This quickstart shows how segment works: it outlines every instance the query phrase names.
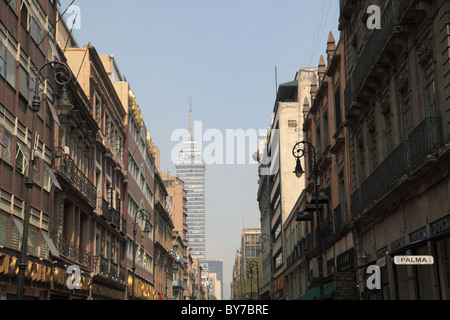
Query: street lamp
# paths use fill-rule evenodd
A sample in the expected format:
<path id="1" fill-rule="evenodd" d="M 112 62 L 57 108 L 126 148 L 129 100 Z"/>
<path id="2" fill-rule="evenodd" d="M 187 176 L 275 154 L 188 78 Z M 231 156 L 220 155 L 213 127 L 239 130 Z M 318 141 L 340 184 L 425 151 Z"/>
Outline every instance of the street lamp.
<path id="1" fill-rule="evenodd" d="M 28 263 L 27 258 L 28 246 L 29 224 L 31 213 L 31 203 L 32 189 L 34 185 L 32 170 L 35 164 L 35 156 L 38 146 L 38 135 L 35 131 L 36 120 L 36 116 L 41 107 L 41 99 L 39 96 L 40 91 L 39 87 L 47 78 L 42 75 L 42 71 L 49 66 L 53 67 L 54 71 L 54 81 L 62 87 L 62 90 L 56 104 L 56 108 L 63 114 L 67 115 L 73 107 L 68 96 L 67 86 L 73 77 L 69 67 L 65 63 L 57 61 L 52 61 L 45 64 L 38 70 L 35 81 L 34 95 L 31 108 L 33 115 L 32 126 L 31 131 L 33 136 L 30 154 L 30 162 L 25 184 L 26 188 L 26 201 L 24 217 L 24 222 L 22 240 L 20 255 L 17 292 L 17 300 L 22 300 L 24 293 L 25 271 Z"/>
<path id="2" fill-rule="evenodd" d="M 147 235 L 152 231 L 151 217 L 151 213 L 147 210 L 145 209 L 141 209 L 136 212 L 134 219 L 133 226 L 133 259 L 132 270 L 133 274 L 132 279 L 132 300 L 136 299 L 135 298 L 135 273 L 136 267 L 135 263 L 136 253 L 136 240 L 137 228 L 137 224 L 139 220 L 143 222 L 144 222 L 144 228 L 143 233 Z M 145 214 L 147 212 L 148 216 Z"/>
<path id="3" fill-rule="evenodd" d="M 260 300 L 260 294 L 259 277 L 259 270 L 258 263 L 254 260 L 253 260 L 249 262 L 250 273 L 251 277 L 251 300 L 253 300 L 252 288 L 253 278 L 253 267 L 256 267 L 257 275 L 257 286 L 258 296 L 258 300 Z"/>
<path id="4" fill-rule="evenodd" d="M 307 153 L 313 156 L 313 165 L 314 189 L 315 211 L 316 215 L 317 233 L 316 239 L 317 243 L 317 247 L 319 252 L 318 262 L 319 266 L 319 273 L 320 295 L 321 300 L 324 300 L 323 272 L 322 260 L 323 261 L 322 255 L 320 234 L 320 230 L 318 227 L 320 219 L 319 216 L 319 206 L 318 183 L 318 178 L 319 172 L 317 160 L 317 155 L 315 147 L 311 143 L 306 141 L 303 141 L 296 144 L 293 149 L 293 155 L 296 159 L 296 167 L 294 173 L 299 178 L 301 178 L 305 172 L 301 165 L 300 159 Z M 308 146 L 310 150 L 306 150 L 304 145 Z M 300 146 L 303 145 L 303 147 Z"/>

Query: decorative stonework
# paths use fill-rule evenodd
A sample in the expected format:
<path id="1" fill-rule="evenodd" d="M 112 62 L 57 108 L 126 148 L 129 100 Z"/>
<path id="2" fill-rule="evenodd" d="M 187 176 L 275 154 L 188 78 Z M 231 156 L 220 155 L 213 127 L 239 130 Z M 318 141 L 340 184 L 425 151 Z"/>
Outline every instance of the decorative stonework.
<path id="1" fill-rule="evenodd" d="M 386 114 L 390 109 L 390 95 L 388 94 L 384 94 L 381 99 L 380 102 L 380 107 L 383 114 Z"/>
<path id="2" fill-rule="evenodd" d="M 406 66 L 402 71 L 398 74 L 396 82 L 398 88 L 401 88 L 408 82 L 409 70 Z"/>
<path id="3" fill-rule="evenodd" d="M 425 57 L 429 54 L 428 53 L 432 50 L 432 38 L 428 38 L 423 41 L 417 50 L 417 56 L 419 61 L 420 61 Z"/>

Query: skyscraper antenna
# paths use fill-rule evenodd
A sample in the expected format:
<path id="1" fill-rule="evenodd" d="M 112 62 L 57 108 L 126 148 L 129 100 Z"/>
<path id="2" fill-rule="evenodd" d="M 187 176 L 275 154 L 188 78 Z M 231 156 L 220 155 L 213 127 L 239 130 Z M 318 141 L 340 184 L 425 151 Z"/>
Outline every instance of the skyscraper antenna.
<path id="1" fill-rule="evenodd" d="M 191 141 L 195 140 L 194 139 L 193 134 L 193 130 L 192 107 L 192 98 L 193 97 L 189 96 L 189 132 Z"/>

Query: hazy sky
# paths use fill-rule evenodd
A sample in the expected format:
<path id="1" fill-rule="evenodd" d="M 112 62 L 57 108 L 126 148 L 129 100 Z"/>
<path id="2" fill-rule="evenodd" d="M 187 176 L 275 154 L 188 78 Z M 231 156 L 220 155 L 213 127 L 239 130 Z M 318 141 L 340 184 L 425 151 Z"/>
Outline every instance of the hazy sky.
<path id="1" fill-rule="evenodd" d="M 145 123 L 161 152 L 161 170 L 175 175 L 176 171 L 171 159 L 172 150 L 180 141 L 171 141 L 172 133 L 178 129 L 188 127 L 189 95 L 193 98 L 194 121 L 202 121 L 203 132 L 214 128 L 225 137 L 226 130 L 239 129 L 257 131 L 268 128 L 272 114 L 276 95 L 275 65 L 277 69 L 278 84 L 293 80 L 297 71 L 302 67 L 317 66 L 321 54 L 325 55 L 328 32 L 332 30 L 338 42 L 339 36 L 337 29 L 340 2 L 336 0 L 135 0 L 128 1 L 108 0 L 77 0 L 73 3 L 80 8 L 80 28 L 73 32 L 80 46 L 91 43 L 100 54 L 113 54 L 122 73 L 130 83 L 144 116 Z M 224 259 L 224 298 L 229 298 L 229 287 L 236 250 L 240 247 L 240 237 L 243 227 L 260 227 L 258 204 L 256 200 L 258 185 L 257 166 L 247 162 L 243 165 L 208 165 L 206 173 L 207 259 Z M 65 10 L 72 0 L 63 0 L 61 8 Z M 212 142 L 203 141 L 203 148 L 207 147 Z M 257 150 L 247 150 L 247 154 L 252 154 Z M 74 17 L 69 11 L 66 17 Z"/>

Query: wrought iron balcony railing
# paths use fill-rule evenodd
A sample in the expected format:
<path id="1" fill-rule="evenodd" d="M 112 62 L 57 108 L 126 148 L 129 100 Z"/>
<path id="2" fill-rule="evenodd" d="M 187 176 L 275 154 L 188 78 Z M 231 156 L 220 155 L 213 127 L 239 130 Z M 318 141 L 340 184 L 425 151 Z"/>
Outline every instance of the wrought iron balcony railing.
<path id="1" fill-rule="evenodd" d="M 347 203 L 342 203 L 334 210 L 335 226 L 335 232 L 336 232 L 341 228 L 348 222 L 347 211 Z"/>
<path id="2" fill-rule="evenodd" d="M 351 104 L 356 97 L 355 96 L 361 88 L 365 80 L 369 75 L 371 70 L 375 64 L 376 60 L 379 56 L 390 37 L 393 31 L 394 26 L 398 25 L 403 14 L 410 2 L 410 0 L 390 0 L 387 4 L 381 15 L 381 22 L 382 28 L 378 30 L 374 30 L 370 35 L 364 48 L 356 64 L 353 72 L 346 85 L 345 94 L 345 110 L 348 111 Z M 340 5 L 344 5 L 346 1 L 341 0 Z"/>
<path id="3" fill-rule="evenodd" d="M 410 168 L 418 164 L 422 159 L 436 150 L 443 142 L 442 119 L 437 116 L 432 118 L 425 118 L 423 122 L 417 126 L 415 130 L 409 135 L 408 140 L 403 142 L 385 159 L 361 185 L 359 189 L 352 195 L 352 218 L 359 216 L 363 210 L 385 193 L 393 183 L 407 173 Z"/>
<path id="4" fill-rule="evenodd" d="M 70 183 L 74 189 L 78 191 L 88 202 L 95 209 L 96 199 L 96 188 L 94 185 L 84 174 L 76 165 L 73 159 L 67 154 L 62 154 L 61 157 L 56 159 L 56 173 L 60 175 Z"/>
<path id="5" fill-rule="evenodd" d="M 94 273 L 103 276 L 112 280 L 117 281 L 124 283 L 126 279 L 126 275 L 125 268 L 122 267 L 108 259 L 102 256 L 96 256 L 94 262 Z"/>
<path id="6" fill-rule="evenodd" d="M 98 199 L 97 197 L 97 214 L 102 216 L 106 221 L 110 223 L 116 228 L 120 230 L 125 233 L 126 233 L 126 223 L 125 219 L 122 218 L 120 212 L 117 210 L 111 207 L 111 204 L 106 201 L 103 197 L 99 197 Z"/>
<path id="7" fill-rule="evenodd" d="M 74 262 L 83 266 L 90 268 L 91 264 L 91 254 L 87 251 L 77 246 L 69 241 L 65 239 L 61 236 L 54 234 L 50 234 L 51 237 L 58 251 L 61 255 Z"/>
<path id="8" fill-rule="evenodd" d="M 410 166 L 414 166 L 422 159 L 427 155 L 435 151 L 439 146 L 443 144 L 442 123 L 442 119 L 438 117 L 431 117 L 425 119 L 409 136 L 408 143 L 409 141 L 409 158 Z"/>
<path id="9" fill-rule="evenodd" d="M 182 288 L 184 290 L 186 287 L 185 283 L 183 281 L 179 280 L 174 280 L 173 283 L 173 288 Z"/>

